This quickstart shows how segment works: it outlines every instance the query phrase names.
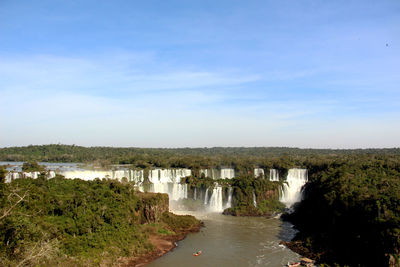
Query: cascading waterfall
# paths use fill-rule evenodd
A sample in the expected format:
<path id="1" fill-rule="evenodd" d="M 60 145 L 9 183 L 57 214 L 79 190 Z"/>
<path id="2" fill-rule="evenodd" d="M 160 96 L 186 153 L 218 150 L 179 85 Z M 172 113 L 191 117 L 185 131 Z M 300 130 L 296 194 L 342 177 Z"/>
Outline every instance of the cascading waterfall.
<path id="1" fill-rule="evenodd" d="M 205 205 L 209 204 L 208 203 L 208 193 L 209 189 L 207 188 L 205 193 L 204 204 Z"/>
<path id="2" fill-rule="evenodd" d="M 83 180 L 93 180 L 97 178 L 102 179 L 115 179 L 121 181 L 123 177 L 129 181 L 134 182 L 138 184 L 142 183 L 144 179 L 144 170 L 118 170 L 104 171 L 82 170 L 73 170 L 71 171 L 59 171 L 55 173 L 62 175 L 66 178 L 71 179 L 79 178 Z"/>
<path id="3" fill-rule="evenodd" d="M 223 211 L 222 198 L 222 187 L 220 186 L 218 186 L 213 189 L 213 192 L 210 199 L 209 211 L 214 212 L 221 212 Z"/>
<path id="4" fill-rule="evenodd" d="M 29 178 L 36 179 L 39 177 L 40 173 L 41 172 L 34 171 L 36 172 L 19 172 L 11 171 L 9 172 L 8 172 L 5 178 L 5 182 L 8 183 L 16 179 L 25 178 Z M 47 177 L 50 178 L 54 178 L 56 174 L 54 171 L 47 171 Z"/>
<path id="5" fill-rule="evenodd" d="M 230 168 L 221 168 L 220 170 L 216 169 L 201 169 L 200 171 L 200 175 L 205 175 L 203 176 L 208 177 L 214 179 L 231 179 L 235 177 L 235 173 L 234 169 Z"/>
<path id="6" fill-rule="evenodd" d="M 234 169 L 230 168 L 221 168 L 220 174 L 220 178 L 223 179 L 230 179 L 234 178 L 235 174 L 235 173 Z"/>
<path id="7" fill-rule="evenodd" d="M 53 178 L 58 174 L 70 179 L 79 178 L 85 180 L 104 179 L 115 179 L 120 181 L 124 178 L 131 182 L 135 182 L 143 191 L 144 187 L 143 181 L 145 181 L 144 170 L 137 170 L 121 169 L 106 171 L 81 169 L 77 164 L 69 166 L 48 165 L 42 164 L 49 168 L 47 174 L 48 178 Z M 178 200 L 188 198 L 188 184 L 181 184 L 181 178 L 193 175 L 190 169 L 164 169 L 158 168 L 149 171 L 148 178 L 151 192 L 168 193 L 170 200 Z M 288 207 L 301 200 L 301 189 L 308 179 L 307 169 L 289 169 L 286 181 L 280 189 L 279 200 Z M 228 208 L 232 206 L 232 188 L 227 189 L 227 198 L 224 206 L 222 202 L 222 187 L 216 186 L 209 197 L 209 188 L 206 189 L 204 196 L 204 205 L 213 212 L 222 211 L 222 207 Z M 235 171 L 231 168 L 221 168 L 219 169 L 204 169 L 200 170 L 200 174 L 215 179 L 232 179 L 235 175 Z M 10 183 L 13 179 L 23 178 L 31 178 L 35 179 L 39 177 L 40 172 L 21 172 L 22 162 L 19 167 L 10 168 L 5 180 Z M 270 169 L 269 176 L 269 181 L 279 181 L 279 172 L 275 169 Z M 254 168 L 254 177 L 266 176 L 263 168 Z M 203 190 L 199 196 L 196 188 L 194 188 L 193 199 L 203 198 Z M 257 202 L 255 193 L 253 190 L 253 203 L 256 208 Z"/>
<path id="8" fill-rule="evenodd" d="M 186 199 L 188 196 L 187 184 L 181 184 L 181 178 L 191 175 L 191 169 L 154 169 L 149 171 L 149 180 L 152 184 L 150 192 L 161 193 L 166 193 L 169 195 L 169 199 L 176 201 L 182 199 Z"/>
<path id="9" fill-rule="evenodd" d="M 253 197 L 253 203 L 254 207 L 257 207 L 257 204 L 256 197 L 254 189 L 252 193 Z"/>
<path id="10" fill-rule="evenodd" d="M 56 176 L 56 172 L 54 171 L 48 171 L 48 178 L 51 179 L 55 177 Z"/>
<path id="11" fill-rule="evenodd" d="M 173 185 L 172 183 L 172 191 L 171 193 L 167 192 L 169 194 L 170 198 L 171 199 L 176 201 L 180 199 L 187 199 L 187 184 L 178 184 L 174 183 Z"/>
<path id="12" fill-rule="evenodd" d="M 270 169 L 270 181 L 279 181 L 279 174 L 278 170 L 274 169 Z"/>
<path id="13" fill-rule="evenodd" d="M 232 187 L 229 187 L 228 192 L 228 197 L 227 202 L 225 206 L 225 208 L 231 208 L 232 206 Z"/>
<path id="14" fill-rule="evenodd" d="M 304 185 L 308 180 L 308 176 L 307 169 L 289 169 L 286 181 L 283 185 L 280 191 L 280 198 L 279 200 L 286 205 L 286 207 L 290 208 L 294 203 L 301 201 L 301 190 Z"/>
<path id="15" fill-rule="evenodd" d="M 264 177 L 264 170 L 261 168 L 255 168 L 254 171 L 254 177 L 258 178 L 259 177 Z"/>

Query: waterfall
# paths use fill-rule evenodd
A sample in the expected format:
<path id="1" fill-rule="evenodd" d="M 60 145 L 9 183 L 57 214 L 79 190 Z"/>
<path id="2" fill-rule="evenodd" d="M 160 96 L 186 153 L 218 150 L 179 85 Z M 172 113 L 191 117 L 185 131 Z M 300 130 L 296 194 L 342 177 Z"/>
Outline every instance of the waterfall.
<path id="1" fill-rule="evenodd" d="M 200 171 L 200 175 L 204 174 L 205 177 L 208 177 L 214 179 L 231 179 L 235 177 L 235 173 L 234 169 L 230 168 L 221 168 L 220 170 L 216 169 L 201 169 Z"/>
<path id="2" fill-rule="evenodd" d="M 5 182 L 9 183 L 10 182 L 14 180 L 14 179 L 18 179 L 21 178 L 19 173 L 17 172 L 11 172 L 11 171 L 7 173 L 5 180 Z"/>
<path id="3" fill-rule="evenodd" d="M 207 205 L 208 203 L 208 193 L 209 189 L 207 188 L 206 190 L 204 202 L 204 205 Z"/>
<path id="4" fill-rule="evenodd" d="M 222 198 L 222 187 L 220 186 L 218 186 L 213 189 L 213 192 L 210 199 L 209 211 L 214 212 L 221 212 L 223 211 Z"/>
<path id="5" fill-rule="evenodd" d="M 220 175 L 220 179 L 230 179 L 234 178 L 235 174 L 234 169 L 230 168 L 221 168 Z"/>
<path id="6" fill-rule="evenodd" d="M 197 200 L 197 189 L 195 186 L 194 191 L 194 200 Z"/>
<path id="7" fill-rule="evenodd" d="M 182 199 L 186 199 L 188 197 L 187 184 L 181 184 L 181 178 L 191 175 L 191 169 L 152 169 L 149 173 L 149 180 L 152 184 L 150 192 L 161 193 L 168 193 L 170 201 L 174 200 L 175 201 Z"/>
<path id="8" fill-rule="evenodd" d="M 252 193 L 253 197 L 253 203 L 254 207 L 257 207 L 257 204 L 256 197 L 254 189 Z"/>
<path id="9" fill-rule="evenodd" d="M 255 168 L 254 171 L 254 177 L 258 178 L 259 177 L 264 177 L 264 170 L 261 168 Z"/>
<path id="10" fill-rule="evenodd" d="M 199 171 L 200 177 L 203 173 L 205 177 L 208 177 L 214 179 L 214 177 L 212 177 L 212 173 L 210 177 L 210 170 L 208 169 L 200 169 Z"/>
<path id="11" fill-rule="evenodd" d="M 172 192 L 167 192 L 172 200 L 186 199 L 187 197 L 187 184 L 178 184 L 174 183 L 172 188 Z"/>
<path id="12" fill-rule="evenodd" d="M 48 171 L 48 178 L 50 179 L 55 177 L 56 175 L 55 171 Z"/>
<path id="13" fill-rule="evenodd" d="M 40 173 L 41 172 L 17 172 L 12 171 L 8 172 L 5 178 L 5 182 L 9 183 L 10 182 L 15 179 L 25 178 L 29 178 L 36 179 L 39 177 Z M 56 173 L 53 171 L 48 171 L 47 173 L 47 177 L 50 179 L 55 177 Z"/>
<path id="14" fill-rule="evenodd" d="M 228 192 L 228 197 L 227 202 L 225 206 L 225 208 L 231 208 L 232 206 L 232 187 L 229 187 Z"/>
<path id="15" fill-rule="evenodd" d="M 279 174 L 278 170 L 274 169 L 270 169 L 270 181 L 279 181 Z"/>
<path id="16" fill-rule="evenodd" d="M 132 172 L 131 170 L 131 175 L 129 181 L 133 181 L 137 184 L 141 184 L 144 180 L 144 170 L 133 170 Z"/>
<path id="17" fill-rule="evenodd" d="M 301 201 L 301 190 L 304 184 L 307 182 L 308 178 L 308 174 L 306 169 L 289 169 L 286 181 L 280 191 L 280 198 L 279 200 L 283 203 L 289 208 L 290 207 L 295 203 Z"/>
<path id="18" fill-rule="evenodd" d="M 93 180 L 97 178 L 102 179 L 115 179 L 121 181 L 123 177 L 129 181 L 133 181 L 137 184 L 143 183 L 143 170 L 119 170 L 103 171 L 81 170 L 74 170 L 72 171 L 57 171 L 56 173 L 64 176 L 65 178 L 72 179 L 78 178 L 84 180 Z"/>

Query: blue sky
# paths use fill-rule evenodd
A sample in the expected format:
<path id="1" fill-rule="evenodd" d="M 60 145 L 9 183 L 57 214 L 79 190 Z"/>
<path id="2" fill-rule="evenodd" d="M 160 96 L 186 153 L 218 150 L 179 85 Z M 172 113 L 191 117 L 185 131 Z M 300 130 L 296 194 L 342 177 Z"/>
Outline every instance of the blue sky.
<path id="1" fill-rule="evenodd" d="M 168 1 L 87 1 L 59 0 L 23 1 L 1 0 L 0 5 L 0 94 L 2 101 L 0 108 L 0 147 L 57 143 L 63 144 L 152 147 L 273 146 L 333 148 L 400 147 L 400 1 Z"/>

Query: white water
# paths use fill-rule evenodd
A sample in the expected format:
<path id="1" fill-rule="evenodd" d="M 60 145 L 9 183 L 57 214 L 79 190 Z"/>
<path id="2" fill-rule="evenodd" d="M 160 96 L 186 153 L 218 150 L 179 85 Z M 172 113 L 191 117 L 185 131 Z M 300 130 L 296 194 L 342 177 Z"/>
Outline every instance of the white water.
<path id="1" fill-rule="evenodd" d="M 221 168 L 220 170 L 216 169 L 201 169 L 200 171 L 200 175 L 204 174 L 205 177 L 208 177 L 214 179 L 231 179 L 235 177 L 235 173 L 234 169 L 230 168 Z"/>
<path id="2" fill-rule="evenodd" d="M 5 178 L 5 182 L 9 183 L 10 182 L 15 179 L 28 178 L 36 179 L 39 177 L 40 173 L 41 172 L 15 172 L 12 171 L 8 172 Z M 54 178 L 55 176 L 55 172 L 53 171 L 47 171 L 47 174 L 49 178 Z"/>
<path id="3" fill-rule="evenodd" d="M 230 168 L 222 168 L 221 170 L 220 179 L 230 179 L 234 178 L 235 174 L 235 173 L 234 169 Z"/>
<path id="4" fill-rule="evenodd" d="M 233 192 L 232 187 L 229 187 L 228 192 L 228 197 L 227 202 L 225 206 L 225 208 L 231 208 L 232 206 L 232 194 Z"/>
<path id="5" fill-rule="evenodd" d="M 205 205 L 209 204 L 208 203 L 208 193 L 209 189 L 207 188 L 205 193 L 204 204 Z"/>
<path id="6" fill-rule="evenodd" d="M 270 181 L 279 181 L 279 174 L 278 170 L 274 169 L 270 169 Z"/>
<path id="7" fill-rule="evenodd" d="M 178 184 L 174 183 L 172 188 L 172 192 L 167 192 L 170 198 L 171 199 L 176 201 L 182 199 L 186 199 L 188 198 L 187 191 L 187 184 Z"/>
<path id="8" fill-rule="evenodd" d="M 254 177 L 258 178 L 259 177 L 264 177 L 264 170 L 261 168 L 255 168 L 254 171 Z"/>
<path id="9" fill-rule="evenodd" d="M 256 197 L 254 189 L 252 195 L 253 193 L 253 203 L 254 207 L 257 207 L 257 204 Z"/>
<path id="10" fill-rule="evenodd" d="M 61 171 L 56 173 L 62 175 L 66 178 L 73 179 L 78 178 L 84 180 L 93 180 L 97 178 L 102 179 L 115 179 L 120 181 L 124 178 L 131 182 L 133 181 L 138 184 L 142 183 L 144 179 L 144 170 L 114 170 L 106 171 L 84 170 L 74 170 L 72 171 Z"/>
<path id="11" fill-rule="evenodd" d="M 222 198 L 222 187 L 220 186 L 218 186 L 213 189 L 213 192 L 210 199 L 209 211 L 212 212 L 221 212 L 223 211 Z"/>
<path id="12" fill-rule="evenodd" d="M 197 189 L 195 186 L 194 191 L 194 200 L 197 200 Z"/>
<path id="13" fill-rule="evenodd" d="M 286 205 L 286 207 L 290 208 L 294 203 L 301 201 L 301 190 L 304 185 L 308 180 L 308 176 L 307 169 L 289 169 L 287 177 L 286 182 L 283 186 L 280 191 L 280 201 Z"/>
<path id="14" fill-rule="evenodd" d="M 161 193 L 168 193 L 170 201 L 176 201 L 182 199 L 186 199 L 188 196 L 187 188 L 187 184 L 181 184 L 181 178 L 183 178 L 191 175 L 191 169 L 154 169 L 149 171 L 149 181 L 153 184 L 150 188 L 150 192 Z"/>
<path id="15" fill-rule="evenodd" d="M 188 177 L 186 176 L 191 176 L 191 170 L 189 169 L 151 169 L 149 173 L 149 181 L 153 183 L 179 183 L 181 178 Z"/>
<path id="16" fill-rule="evenodd" d="M 144 174 L 144 170 L 135 170 L 123 169 L 106 171 L 90 170 L 80 169 L 77 164 L 73 164 L 64 166 L 61 164 L 50 164 L 48 167 L 45 162 L 43 165 L 49 169 L 48 174 L 48 178 L 54 178 L 57 173 L 70 179 L 79 178 L 85 180 L 104 179 L 115 179 L 120 181 L 124 178 L 131 182 L 135 182 L 143 191 Z M 153 169 L 149 171 L 148 178 L 151 183 L 150 190 L 152 192 L 167 193 L 171 201 L 174 201 L 188 198 L 188 188 L 186 184 L 181 184 L 181 179 L 192 174 L 191 169 Z M 280 201 L 288 207 L 301 200 L 301 188 L 308 181 L 307 170 L 303 169 L 290 169 L 285 183 L 280 190 Z M 204 205 L 213 211 L 222 210 L 223 203 L 222 200 L 222 193 L 219 195 L 217 187 L 212 193 L 211 197 L 209 197 L 209 190 L 206 189 L 204 200 Z M 200 170 L 200 173 L 214 179 L 230 179 L 236 176 L 233 168 L 222 168 L 220 169 L 206 169 Z M 10 171 L 6 177 L 6 182 L 10 182 L 15 179 L 22 178 L 38 178 L 40 172 L 18 172 L 18 168 L 21 169 L 22 163 L 9 166 Z M 270 169 L 269 181 L 279 181 L 279 172 L 275 169 Z M 229 187 L 225 208 L 232 207 L 232 189 Z M 254 171 L 254 177 L 266 176 L 262 168 L 257 168 Z M 253 205 L 257 205 L 256 198 L 253 191 Z M 197 200 L 197 189 L 195 189 L 194 195 L 194 199 Z M 213 199 L 213 203 L 211 208 L 211 199 Z"/>

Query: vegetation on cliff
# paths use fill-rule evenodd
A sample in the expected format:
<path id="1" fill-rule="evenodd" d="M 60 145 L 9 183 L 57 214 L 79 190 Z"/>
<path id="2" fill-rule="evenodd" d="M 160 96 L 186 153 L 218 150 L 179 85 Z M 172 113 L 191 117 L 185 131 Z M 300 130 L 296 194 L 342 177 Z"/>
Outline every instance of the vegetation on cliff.
<path id="1" fill-rule="evenodd" d="M 164 194 L 149 194 L 137 193 L 133 185 L 107 180 L 82 181 L 78 179 L 72 180 L 57 177 L 49 180 L 41 178 L 35 180 L 31 179 L 18 179 L 8 184 L 1 183 L 0 198 L 1 205 L 0 232 L 0 265 L 6 266 L 15 265 L 39 265 L 53 266 L 80 265 L 85 266 L 111 263 L 122 257 L 128 257 L 145 254 L 153 249 L 153 245 L 148 240 L 150 234 L 172 235 L 188 227 L 200 224 L 194 217 L 190 218 L 175 216 L 168 213 L 168 196 Z M 152 233 L 155 226 L 158 230 Z"/>
<path id="2" fill-rule="evenodd" d="M 44 172 L 45 170 L 45 166 L 37 164 L 39 163 L 35 161 L 27 161 L 29 162 L 24 162 L 22 166 L 22 171 L 25 172 Z"/>
<path id="3" fill-rule="evenodd" d="M 285 207 L 279 200 L 279 190 L 280 182 L 272 182 L 266 179 L 255 178 L 250 176 L 246 176 L 244 177 L 235 178 L 231 180 L 231 185 L 233 189 L 233 207 L 225 210 L 223 214 L 238 216 L 269 216 L 283 211 Z"/>
<path id="4" fill-rule="evenodd" d="M 376 156 L 340 159 L 313 165 L 310 171 L 309 183 L 305 187 L 303 201 L 298 204 L 294 213 L 287 216 L 295 225 L 300 232 L 290 246 L 300 251 L 308 253 L 323 263 L 356 266 L 387 266 L 391 257 L 393 261 L 396 257 L 399 265 L 400 241 L 400 160 L 389 157 Z"/>

